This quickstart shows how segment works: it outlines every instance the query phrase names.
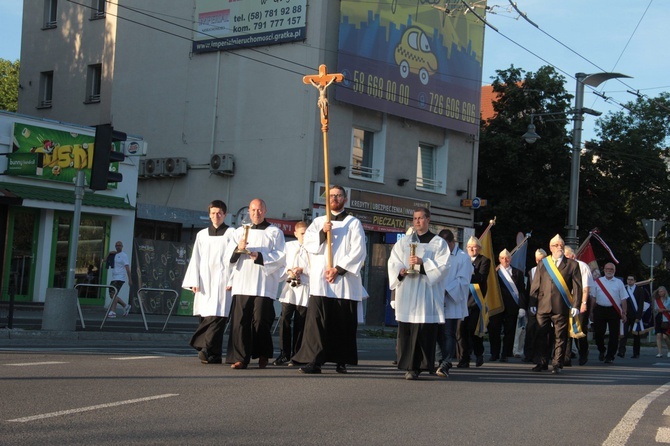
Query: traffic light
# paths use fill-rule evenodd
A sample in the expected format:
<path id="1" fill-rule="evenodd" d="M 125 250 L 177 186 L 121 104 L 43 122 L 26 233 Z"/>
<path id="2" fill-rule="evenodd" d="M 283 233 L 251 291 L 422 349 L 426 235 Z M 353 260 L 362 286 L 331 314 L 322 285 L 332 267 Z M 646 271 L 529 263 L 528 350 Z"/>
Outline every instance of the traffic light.
<path id="1" fill-rule="evenodd" d="M 123 178 L 122 173 L 110 171 L 110 164 L 123 161 L 126 157 L 123 153 L 115 151 L 112 143 L 115 142 L 125 141 L 127 137 L 126 133 L 115 131 L 110 124 L 96 125 L 94 148 L 89 187 L 92 190 L 106 190 L 108 183 L 115 182 L 121 182 Z"/>

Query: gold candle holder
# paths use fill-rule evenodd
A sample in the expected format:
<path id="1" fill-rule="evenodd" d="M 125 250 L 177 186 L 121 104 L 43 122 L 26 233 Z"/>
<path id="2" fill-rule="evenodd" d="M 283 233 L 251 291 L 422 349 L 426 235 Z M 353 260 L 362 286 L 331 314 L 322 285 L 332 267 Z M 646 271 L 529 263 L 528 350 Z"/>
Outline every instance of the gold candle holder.
<path id="1" fill-rule="evenodd" d="M 244 232 L 244 238 L 245 246 L 247 243 L 250 226 L 252 225 L 248 224 L 243 224 Z M 250 251 L 245 248 L 237 248 L 235 251 L 236 254 L 250 254 Z"/>

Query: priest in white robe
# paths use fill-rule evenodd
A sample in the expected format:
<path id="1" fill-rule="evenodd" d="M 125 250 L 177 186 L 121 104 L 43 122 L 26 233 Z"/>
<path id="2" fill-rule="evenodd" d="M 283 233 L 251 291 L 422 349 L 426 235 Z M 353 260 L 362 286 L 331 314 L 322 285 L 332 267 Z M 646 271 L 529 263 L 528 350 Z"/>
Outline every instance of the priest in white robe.
<path id="1" fill-rule="evenodd" d="M 327 362 L 335 362 L 337 373 L 347 373 L 346 365 L 356 365 L 358 361 L 356 336 L 358 317 L 358 305 L 363 299 L 365 292 L 362 285 L 361 271 L 366 255 L 365 233 L 360 221 L 343 210 L 348 197 L 344 188 L 340 186 L 332 186 L 329 191 L 329 200 L 332 221 L 328 222 L 326 216 L 317 217 L 308 228 L 305 234 L 304 246 L 310 254 L 311 265 L 310 272 L 310 294 L 301 349 L 292 358 L 293 362 L 306 364 L 298 370 L 307 374 L 321 373 L 321 366 Z M 328 266 L 327 232 L 331 232 L 332 248 L 332 267 Z"/>
<path id="2" fill-rule="evenodd" d="M 444 304 L 444 279 L 449 267 L 450 251 L 446 241 L 429 230 L 430 212 L 427 208 L 416 208 L 413 215 L 413 228 L 418 239 L 413 241 L 410 236 L 404 237 L 394 245 L 388 264 L 388 271 L 390 288 L 395 291 L 395 311 L 398 324 L 397 342 L 398 368 L 405 371 L 405 379 L 416 380 L 422 371 L 435 372 L 435 349 L 439 324 L 445 323 Z M 416 244 L 414 256 L 411 250 L 411 244 Z"/>
<path id="3" fill-rule="evenodd" d="M 228 342 L 226 361 L 234 369 L 246 369 L 251 359 L 258 358 L 259 368 L 264 369 L 273 355 L 273 344 L 271 328 L 275 318 L 274 301 L 277 297 L 280 277 L 285 265 L 285 241 L 282 231 L 265 220 L 267 209 L 265 202 L 259 199 L 253 199 L 249 205 L 249 214 L 252 224 L 249 228 L 238 227 L 232 236 L 237 248 L 230 259 L 233 269 L 231 280 L 233 303 L 231 314 L 231 330 Z"/>
<path id="4" fill-rule="evenodd" d="M 203 364 L 221 364 L 223 337 L 230 310 L 232 299 L 230 292 L 227 288 L 227 284 L 231 271 L 229 259 L 235 246 L 232 240 L 233 229 L 224 224 L 227 209 L 226 204 L 220 200 L 214 200 L 209 205 L 209 217 L 212 223 L 209 227 L 199 231 L 196 237 L 188 267 L 182 284 L 183 288 L 189 289 L 194 292 L 193 314 L 199 316 L 200 321 L 199 325 L 191 339 L 190 344 L 199 352 L 198 357 Z"/>

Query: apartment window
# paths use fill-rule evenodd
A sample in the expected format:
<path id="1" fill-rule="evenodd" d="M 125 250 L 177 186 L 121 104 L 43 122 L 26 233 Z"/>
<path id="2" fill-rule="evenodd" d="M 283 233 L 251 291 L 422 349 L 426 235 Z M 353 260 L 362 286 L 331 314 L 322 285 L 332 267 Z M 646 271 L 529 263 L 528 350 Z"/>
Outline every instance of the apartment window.
<path id="1" fill-rule="evenodd" d="M 58 0 L 45 0 L 44 17 L 44 29 L 56 28 L 57 24 L 57 4 Z"/>
<path id="2" fill-rule="evenodd" d="M 384 152 L 384 132 L 374 132 L 359 128 L 353 128 L 351 156 L 350 161 L 350 178 L 365 179 L 378 182 L 382 182 L 383 178 Z"/>
<path id="3" fill-rule="evenodd" d="M 40 73 L 40 92 L 38 108 L 48 108 L 52 106 L 53 88 L 53 71 L 49 71 Z"/>
<path id="4" fill-rule="evenodd" d="M 417 182 L 416 180 L 417 189 L 442 193 L 446 192 L 446 149 L 425 144 L 419 144 L 417 155 Z"/>
<path id="5" fill-rule="evenodd" d="M 88 65 L 87 82 L 87 93 L 85 103 L 95 103 L 100 102 L 101 79 L 102 77 L 102 68 L 101 64 Z"/>
<path id="6" fill-rule="evenodd" d="M 93 20 L 97 19 L 101 19 L 105 18 L 106 6 L 106 0 L 92 0 L 92 15 L 91 19 Z"/>

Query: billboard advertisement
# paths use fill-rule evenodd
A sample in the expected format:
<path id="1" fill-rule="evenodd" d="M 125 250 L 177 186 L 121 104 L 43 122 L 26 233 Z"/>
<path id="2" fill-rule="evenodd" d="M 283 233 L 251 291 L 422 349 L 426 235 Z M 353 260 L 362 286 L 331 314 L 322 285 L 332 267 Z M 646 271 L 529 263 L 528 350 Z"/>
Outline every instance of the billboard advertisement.
<path id="1" fill-rule="evenodd" d="M 90 184 L 90 170 L 92 165 L 95 136 L 19 123 L 14 123 L 13 131 L 12 153 L 8 155 L 8 167 L 5 174 L 10 175 L 22 176 L 68 183 L 73 184 L 78 170 L 85 171 L 86 184 Z M 115 151 L 120 151 L 120 143 L 114 142 Z M 111 163 L 112 169 L 119 169 L 118 163 Z M 117 188 L 116 183 L 110 183 L 108 188 Z"/>
<path id="2" fill-rule="evenodd" d="M 243 1 L 197 0 L 196 5 L 196 17 L 192 50 L 195 53 L 231 50 L 247 47 L 258 46 L 305 40 L 307 7 L 307 0 L 247 0 Z"/>
<path id="3" fill-rule="evenodd" d="M 463 2 L 432 0 L 381 0 L 373 2 L 358 0 L 341 0 L 338 59 L 338 72 L 344 74 L 344 81 L 336 86 L 335 92 L 337 100 L 429 124 L 475 135 L 479 126 L 481 81 L 484 35 L 484 24 L 472 11 L 483 18 L 486 1 L 470 2 L 478 5 L 471 11 L 463 6 Z M 448 8 L 453 3 L 454 9 Z"/>

